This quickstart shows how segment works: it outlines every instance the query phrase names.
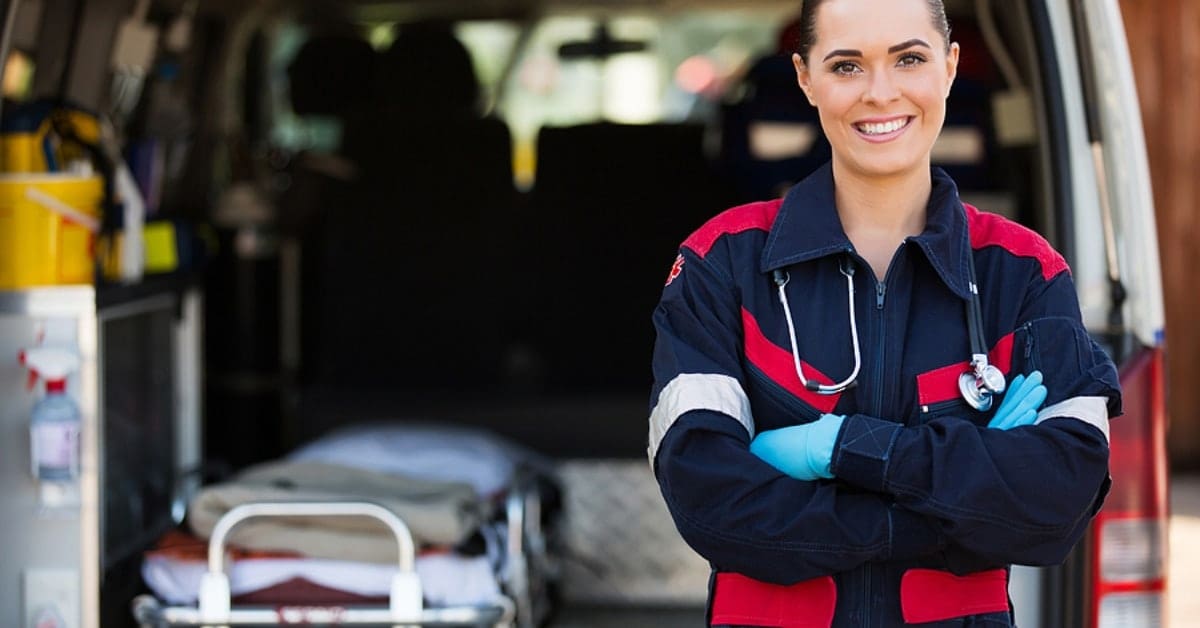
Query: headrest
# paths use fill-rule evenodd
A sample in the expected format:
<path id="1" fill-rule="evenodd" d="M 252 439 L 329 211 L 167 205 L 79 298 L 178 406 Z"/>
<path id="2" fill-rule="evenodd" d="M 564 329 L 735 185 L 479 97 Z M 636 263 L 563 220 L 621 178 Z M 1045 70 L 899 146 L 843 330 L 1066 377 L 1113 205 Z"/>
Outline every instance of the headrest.
<path id="1" fill-rule="evenodd" d="M 376 53 L 366 41 L 347 35 L 317 35 L 304 43 L 288 67 L 292 110 L 299 115 L 343 115 L 349 110 L 364 103 L 371 97 L 372 76 L 376 62 Z"/>
<path id="2" fill-rule="evenodd" d="M 447 26 L 438 24 L 419 24 L 402 27 L 392 45 L 383 55 L 380 74 L 380 91 L 389 106 L 431 114 L 477 114 L 479 107 L 479 87 L 476 74 L 468 51 Z"/>

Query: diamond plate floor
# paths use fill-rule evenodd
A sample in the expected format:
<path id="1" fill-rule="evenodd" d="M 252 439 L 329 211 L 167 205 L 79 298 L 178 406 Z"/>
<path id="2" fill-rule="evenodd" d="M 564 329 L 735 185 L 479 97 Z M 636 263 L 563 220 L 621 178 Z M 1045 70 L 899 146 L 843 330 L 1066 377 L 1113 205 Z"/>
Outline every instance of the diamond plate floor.
<path id="1" fill-rule="evenodd" d="M 646 460 L 571 460 L 560 463 L 559 474 L 564 486 L 563 538 L 568 549 L 564 558 L 564 595 L 569 603 L 590 605 L 596 608 L 687 608 L 702 607 L 706 598 L 709 575 L 709 566 L 683 542 L 674 526 Z"/>
<path id="2" fill-rule="evenodd" d="M 578 607 L 567 607 L 547 627 L 549 628 L 701 628 L 704 624 L 704 608 L 684 609 L 609 609 Z"/>

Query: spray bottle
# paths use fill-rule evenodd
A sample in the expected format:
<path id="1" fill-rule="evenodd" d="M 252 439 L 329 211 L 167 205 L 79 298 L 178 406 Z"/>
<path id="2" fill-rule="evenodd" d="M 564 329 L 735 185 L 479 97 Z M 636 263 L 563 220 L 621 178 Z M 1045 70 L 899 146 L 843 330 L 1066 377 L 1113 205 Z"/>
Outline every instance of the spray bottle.
<path id="1" fill-rule="evenodd" d="M 32 473 L 39 481 L 66 482 L 74 480 L 79 473 L 81 413 L 78 407 L 66 392 L 66 378 L 80 367 L 80 359 L 74 352 L 58 348 L 37 348 L 20 352 L 19 361 L 30 370 L 30 386 L 40 377 L 45 380 L 45 396 L 36 403 L 33 409 L 30 427 Z"/>

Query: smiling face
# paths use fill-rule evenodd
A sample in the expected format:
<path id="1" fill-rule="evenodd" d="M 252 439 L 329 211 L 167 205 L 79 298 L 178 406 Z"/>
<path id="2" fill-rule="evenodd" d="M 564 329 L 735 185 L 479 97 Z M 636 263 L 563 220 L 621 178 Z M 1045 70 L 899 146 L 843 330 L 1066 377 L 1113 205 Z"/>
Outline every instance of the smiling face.
<path id="1" fill-rule="evenodd" d="M 931 149 L 945 120 L 945 102 L 955 75 L 959 53 L 957 44 L 948 45 L 931 18 L 927 0 L 823 0 L 816 14 L 815 39 L 806 59 L 793 55 L 799 82 L 809 100 L 817 108 L 823 129 L 832 147 L 835 169 L 870 177 L 889 177 L 928 169 Z"/>

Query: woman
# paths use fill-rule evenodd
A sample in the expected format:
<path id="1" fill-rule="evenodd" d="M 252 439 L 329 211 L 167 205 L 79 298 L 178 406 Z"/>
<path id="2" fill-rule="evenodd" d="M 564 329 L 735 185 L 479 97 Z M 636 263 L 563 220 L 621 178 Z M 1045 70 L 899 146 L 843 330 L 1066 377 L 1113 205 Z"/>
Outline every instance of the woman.
<path id="1" fill-rule="evenodd" d="M 1019 225 L 961 204 L 952 180 L 929 163 L 959 59 L 940 0 L 807 0 L 801 17 L 802 43 L 793 58 L 800 87 L 817 110 L 832 148 L 832 161 L 795 186 L 783 199 L 737 207 L 715 217 L 684 242 L 654 316 L 657 333 L 649 452 L 664 498 L 684 539 L 713 566 L 708 617 L 713 625 L 787 626 L 1012 625 L 1006 568 L 1013 563 L 1045 565 L 1061 562 L 1084 531 L 1107 491 L 1108 419 L 1121 411 L 1116 369 L 1082 327 L 1076 294 L 1066 262 L 1041 237 Z"/>

